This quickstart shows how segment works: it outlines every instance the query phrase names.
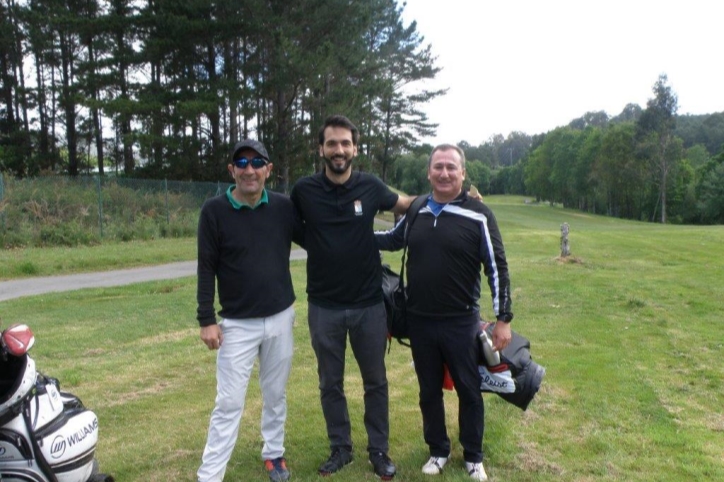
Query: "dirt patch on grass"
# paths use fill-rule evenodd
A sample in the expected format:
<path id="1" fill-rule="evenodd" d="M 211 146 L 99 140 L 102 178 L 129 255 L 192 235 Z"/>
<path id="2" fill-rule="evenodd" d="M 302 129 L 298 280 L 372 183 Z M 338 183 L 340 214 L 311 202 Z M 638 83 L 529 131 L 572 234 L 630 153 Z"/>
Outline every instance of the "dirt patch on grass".
<path id="1" fill-rule="evenodd" d="M 566 390 L 551 384 L 546 384 L 545 377 L 539 391 L 531 403 L 530 408 L 525 412 L 524 423 L 529 423 L 535 421 L 538 416 L 545 416 L 542 414 L 554 414 L 560 412 L 561 408 L 560 404 L 560 400 L 564 400 L 569 399 L 570 395 Z"/>
<path id="2" fill-rule="evenodd" d="M 176 342 L 191 337 L 198 337 L 198 328 L 191 328 L 183 330 L 172 332 L 160 333 L 153 336 L 144 338 L 139 340 L 135 345 L 142 346 L 147 346 L 151 345 L 164 344 L 167 342 Z"/>
<path id="3" fill-rule="evenodd" d="M 575 256 L 564 256 L 566 257 L 557 256 L 554 260 L 559 263 L 562 264 L 584 264 L 584 260 L 580 258 Z"/>
<path id="4" fill-rule="evenodd" d="M 111 399 L 107 399 L 103 406 L 104 408 L 117 406 L 125 404 L 129 402 L 137 400 L 149 395 L 154 395 L 167 390 L 174 385 L 167 380 L 163 380 L 156 383 L 141 390 L 122 393 L 118 394 Z"/>
<path id="5" fill-rule="evenodd" d="M 724 415 L 720 414 L 714 414 L 708 419 L 707 419 L 705 424 L 706 428 L 715 432 L 724 432 Z"/>
<path id="6" fill-rule="evenodd" d="M 547 459 L 547 458 L 538 448 L 536 443 L 528 441 L 519 443 L 520 452 L 516 459 L 518 469 L 524 473 L 546 473 L 560 475 L 564 472 L 563 468 Z"/>

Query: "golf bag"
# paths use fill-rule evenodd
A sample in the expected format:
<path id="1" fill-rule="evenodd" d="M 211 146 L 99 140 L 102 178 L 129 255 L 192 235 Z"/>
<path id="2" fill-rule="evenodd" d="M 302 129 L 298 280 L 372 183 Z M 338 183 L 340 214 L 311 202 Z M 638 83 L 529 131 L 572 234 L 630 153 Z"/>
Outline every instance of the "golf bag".
<path id="1" fill-rule="evenodd" d="M 494 324 L 482 322 L 478 338 L 481 356 L 479 371 L 481 375 L 481 391 L 495 393 L 508 402 L 525 411 L 539 390 L 546 370 L 531 359 L 529 340 L 515 332 L 512 332 L 512 339 L 509 345 L 500 352 L 494 352 L 490 343 Z"/>
<path id="2" fill-rule="evenodd" d="M 93 412 L 85 408 L 80 400 L 72 394 L 60 391 L 58 380 L 45 376 L 37 371 L 34 360 L 26 354 L 34 342 L 33 334 L 26 325 L 15 325 L 4 330 L 0 336 L 0 482 L 114 482 L 113 477 L 100 473 L 95 451 L 98 438 L 98 419 Z"/>

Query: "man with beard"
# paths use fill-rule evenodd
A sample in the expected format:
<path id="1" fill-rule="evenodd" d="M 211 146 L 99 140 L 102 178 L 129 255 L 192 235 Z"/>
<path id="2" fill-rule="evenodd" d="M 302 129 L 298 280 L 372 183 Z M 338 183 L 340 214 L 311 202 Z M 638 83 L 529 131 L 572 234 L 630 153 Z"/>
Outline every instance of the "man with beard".
<path id="1" fill-rule="evenodd" d="M 390 480 L 395 476 L 396 468 L 388 456 L 389 445 L 388 386 L 384 361 L 387 334 L 386 317 L 381 288 L 381 260 L 373 234 L 374 217 L 381 209 L 403 214 L 409 206 L 411 198 L 399 196 L 373 175 L 352 170 L 352 163 L 358 149 L 359 131 L 345 116 L 328 117 L 319 132 L 319 153 L 325 164 L 325 170 L 299 180 L 292 189 L 291 198 L 304 223 L 307 258 L 307 285 L 310 335 L 317 360 L 321 402 L 330 443 L 331 455 L 319 469 L 320 475 L 327 476 L 338 471 L 353 460 L 350 422 L 344 388 L 345 351 L 348 337 L 363 380 L 365 409 L 364 422 L 368 438 L 367 452 L 375 474 L 383 480 Z"/>

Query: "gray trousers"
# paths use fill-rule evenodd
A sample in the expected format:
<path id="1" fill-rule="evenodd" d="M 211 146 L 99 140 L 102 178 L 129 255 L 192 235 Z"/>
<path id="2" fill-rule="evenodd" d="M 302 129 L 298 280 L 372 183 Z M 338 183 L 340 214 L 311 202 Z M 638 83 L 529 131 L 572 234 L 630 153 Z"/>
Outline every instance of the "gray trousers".
<path id="1" fill-rule="evenodd" d="M 224 319 L 220 323 L 224 338 L 217 355 L 217 395 L 209 426 L 207 442 L 202 458 L 202 463 L 197 473 L 199 482 L 221 482 L 236 442 L 245 404 L 245 397 L 255 361 L 259 358 L 259 379 L 262 393 L 261 434 L 263 441 L 261 459 L 273 459 L 284 455 L 285 424 L 287 412 L 286 395 L 286 384 L 289 376 L 293 354 L 293 326 L 295 315 L 292 305 L 285 310 L 270 317 L 238 320 Z"/>
<path id="2" fill-rule="evenodd" d="M 321 403 L 331 449 L 342 448 L 352 451 L 351 427 L 344 389 L 345 355 L 348 333 L 352 350 L 360 370 L 364 391 L 364 423 L 368 438 L 367 450 L 387 453 L 389 448 L 388 385 L 384 361 L 387 338 L 385 305 L 381 302 L 374 306 L 357 309 L 327 309 L 309 303 L 309 326 L 312 344 L 317 360 Z"/>

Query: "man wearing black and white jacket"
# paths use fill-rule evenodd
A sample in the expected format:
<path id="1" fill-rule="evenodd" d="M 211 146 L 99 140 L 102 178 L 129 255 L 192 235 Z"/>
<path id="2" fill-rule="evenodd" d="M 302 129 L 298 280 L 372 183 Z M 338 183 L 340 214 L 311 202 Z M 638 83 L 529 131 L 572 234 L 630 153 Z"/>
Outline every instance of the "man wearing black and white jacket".
<path id="1" fill-rule="evenodd" d="M 510 342 L 511 334 L 509 323 L 512 319 L 509 275 L 502 238 L 492 211 L 479 200 L 471 198 L 462 188 L 465 177 L 465 153 L 455 145 L 443 144 L 433 149 L 428 165 L 428 178 L 433 189 L 409 230 L 406 279 L 408 292 L 407 313 L 410 330 L 410 343 L 420 389 L 420 405 L 423 418 L 424 439 L 429 447 L 430 458 L 421 470 L 428 475 L 440 474 L 450 455 L 450 441 L 446 431 L 442 386 L 445 364 L 449 368 L 459 399 L 460 442 L 462 446 L 466 471 L 473 480 L 488 480 L 483 465 L 482 443 L 484 426 L 484 408 L 480 385 L 477 338 L 480 316 L 481 264 L 491 293 L 493 310 L 497 320 L 493 333 L 493 344 L 500 351 Z M 402 248 L 407 225 L 404 218 L 392 231 L 375 233 L 380 250 L 397 250 Z"/>

